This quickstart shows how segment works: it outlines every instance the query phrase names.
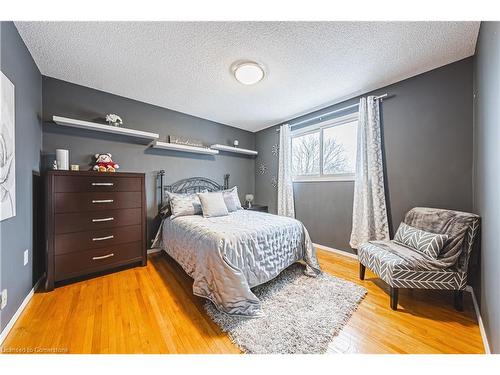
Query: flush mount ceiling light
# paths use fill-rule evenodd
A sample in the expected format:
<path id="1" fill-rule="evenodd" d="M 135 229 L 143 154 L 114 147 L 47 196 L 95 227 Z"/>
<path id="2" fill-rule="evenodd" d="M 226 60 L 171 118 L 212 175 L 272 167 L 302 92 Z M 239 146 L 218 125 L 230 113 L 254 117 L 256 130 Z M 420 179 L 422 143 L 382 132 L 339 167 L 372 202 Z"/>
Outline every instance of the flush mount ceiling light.
<path id="1" fill-rule="evenodd" d="M 259 64 L 255 62 L 249 61 L 242 62 L 237 62 L 233 64 L 232 70 L 235 77 L 237 81 L 243 84 L 248 85 L 252 85 L 257 83 L 264 78 L 265 74 L 263 67 Z"/>

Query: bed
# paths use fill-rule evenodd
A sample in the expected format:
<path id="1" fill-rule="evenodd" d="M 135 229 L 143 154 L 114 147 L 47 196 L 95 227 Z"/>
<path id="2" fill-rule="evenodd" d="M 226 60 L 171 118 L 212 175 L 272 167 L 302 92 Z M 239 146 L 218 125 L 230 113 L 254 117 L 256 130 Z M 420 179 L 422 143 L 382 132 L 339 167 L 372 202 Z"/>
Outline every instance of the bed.
<path id="1" fill-rule="evenodd" d="M 263 315 L 259 299 L 252 292 L 251 288 L 271 280 L 293 263 L 300 262 L 305 263 L 305 273 L 314 278 L 320 271 L 315 251 L 307 231 L 301 222 L 295 219 L 266 213 L 246 210 L 238 210 L 226 216 L 206 218 L 201 215 L 182 216 L 172 219 L 168 217 L 163 219 L 153 246 L 162 249 L 177 262 L 193 280 L 193 294 L 208 299 L 221 311 L 232 316 L 258 317 Z M 188 193 L 203 191 L 218 191 L 228 187 L 229 175 L 225 175 L 223 187 L 208 178 L 193 178 L 182 180 L 170 186 L 164 186 L 160 181 L 162 202 L 165 192 Z M 160 172 L 161 182 L 163 177 Z"/>

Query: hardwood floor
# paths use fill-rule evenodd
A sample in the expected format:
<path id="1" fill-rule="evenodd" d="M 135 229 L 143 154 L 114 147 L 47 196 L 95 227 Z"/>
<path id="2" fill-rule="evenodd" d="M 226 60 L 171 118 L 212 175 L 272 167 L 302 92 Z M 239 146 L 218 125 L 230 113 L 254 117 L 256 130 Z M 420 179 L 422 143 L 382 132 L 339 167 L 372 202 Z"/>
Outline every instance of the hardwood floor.
<path id="1" fill-rule="evenodd" d="M 3 353 L 43 352 L 56 353 L 240 353 L 237 349 L 204 312 L 202 299 L 194 296 L 191 291 L 192 281 L 175 262 L 163 253 L 150 255 L 147 267 L 134 268 L 60 287 L 49 293 L 36 293 L 2 346 Z M 484 353 L 483 346 L 470 295 L 466 293 L 464 312 L 460 313 L 453 309 L 453 296 L 451 292 L 408 290 L 400 291 L 398 311 L 392 311 L 389 306 L 388 290 L 383 283 L 367 270 L 365 281 L 358 281 L 358 262 L 350 258 L 319 250 L 319 259 L 324 270 L 331 274 L 360 284 L 367 288 L 369 292 L 341 333 L 331 343 L 329 352 L 386 353 Z"/>
<path id="2" fill-rule="evenodd" d="M 357 260 L 339 256 L 334 256 L 324 251 L 318 251 L 319 259 L 324 271 L 344 279 L 352 281 L 364 286 L 368 291 L 367 295 L 342 331 L 330 345 L 330 352 L 367 353 L 485 353 L 470 293 L 464 293 L 464 312 L 457 312 L 453 306 L 453 291 L 406 290 L 400 289 L 398 311 L 393 311 L 390 307 L 388 286 L 367 268 L 364 282 L 359 280 Z"/>

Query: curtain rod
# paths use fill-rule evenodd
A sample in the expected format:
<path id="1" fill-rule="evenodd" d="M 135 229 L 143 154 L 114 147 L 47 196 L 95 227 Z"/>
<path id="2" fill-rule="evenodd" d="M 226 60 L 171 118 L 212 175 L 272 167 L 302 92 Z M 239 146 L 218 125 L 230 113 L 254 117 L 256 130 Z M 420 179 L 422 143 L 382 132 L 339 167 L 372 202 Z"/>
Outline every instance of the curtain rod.
<path id="1" fill-rule="evenodd" d="M 360 103 L 358 103 L 344 107 L 328 112 L 316 116 L 308 119 L 306 119 L 290 125 L 291 128 L 295 126 L 300 125 L 304 123 L 318 119 L 322 119 L 322 117 L 324 117 L 353 108 L 358 107 Z M 388 95 L 387 93 L 374 97 L 375 100 L 380 100 L 387 97 Z M 279 128 L 275 130 L 279 133 Z"/>

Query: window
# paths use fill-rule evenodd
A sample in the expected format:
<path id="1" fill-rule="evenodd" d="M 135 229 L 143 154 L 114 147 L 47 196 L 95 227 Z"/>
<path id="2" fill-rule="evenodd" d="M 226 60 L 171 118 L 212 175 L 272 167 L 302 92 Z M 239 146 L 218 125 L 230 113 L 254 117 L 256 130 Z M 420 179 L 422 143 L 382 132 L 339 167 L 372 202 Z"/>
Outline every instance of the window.
<path id="1" fill-rule="evenodd" d="M 320 174 L 320 134 L 317 130 L 316 132 L 297 136 L 292 138 L 292 166 L 293 176 L 311 176 Z"/>
<path id="2" fill-rule="evenodd" d="M 292 170 L 294 181 L 307 181 L 350 180 L 354 179 L 356 162 L 357 140 L 358 114 L 355 113 L 350 115 L 323 122 L 310 127 L 305 128 L 292 132 Z"/>

